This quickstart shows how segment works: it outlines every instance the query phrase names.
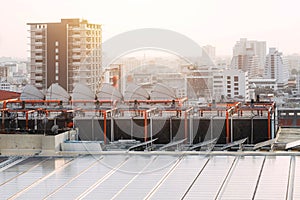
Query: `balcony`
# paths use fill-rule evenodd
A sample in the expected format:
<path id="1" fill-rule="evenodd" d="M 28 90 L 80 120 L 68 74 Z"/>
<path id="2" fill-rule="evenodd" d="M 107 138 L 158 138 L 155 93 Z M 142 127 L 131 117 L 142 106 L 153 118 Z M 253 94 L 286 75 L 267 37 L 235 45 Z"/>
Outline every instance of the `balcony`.
<path id="1" fill-rule="evenodd" d="M 34 59 L 37 60 L 43 60 L 43 56 L 35 56 Z"/>
<path id="2" fill-rule="evenodd" d="M 37 39 L 42 39 L 43 37 L 43 35 L 41 34 L 37 34 L 39 35 L 36 35 L 32 38 Z"/>
<path id="3" fill-rule="evenodd" d="M 81 50 L 80 48 L 79 48 L 73 48 L 72 51 L 77 53 L 82 51 Z"/>
<path id="4" fill-rule="evenodd" d="M 30 51 L 34 52 L 43 52 L 43 49 L 37 49 L 35 48 Z"/>
<path id="5" fill-rule="evenodd" d="M 81 64 L 81 62 L 72 62 L 72 65 L 76 66 L 80 66 Z"/>
<path id="6" fill-rule="evenodd" d="M 37 46 L 42 46 L 43 44 L 43 42 L 35 42 L 34 45 Z"/>
<path id="7" fill-rule="evenodd" d="M 74 55 L 73 54 L 72 59 L 81 59 L 81 55 Z"/>
<path id="8" fill-rule="evenodd" d="M 38 66 L 42 66 L 44 64 L 41 62 L 36 62 L 35 65 Z"/>
<path id="9" fill-rule="evenodd" d="M 35 79 L 37 81 L 42 81 L 43 79 L 43 77 L 41 76 L 36 76 Z"/>
<path id="10" fill-rule="evenodd" d="M 82 36 L 79 34 L 72 34 L 71 37 L 76 38 L 80 38 Z"/>

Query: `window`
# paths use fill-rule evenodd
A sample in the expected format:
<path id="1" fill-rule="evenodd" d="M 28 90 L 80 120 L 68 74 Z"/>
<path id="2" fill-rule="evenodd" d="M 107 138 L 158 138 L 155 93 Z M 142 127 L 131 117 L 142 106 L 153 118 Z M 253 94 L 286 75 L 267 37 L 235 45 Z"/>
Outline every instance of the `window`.
<path id="1" fill-rule="evenodd" d="M 288 116 L 294 116 L 294 112 L 287 113 L 290 115 Z"/>
<path id="2" fill-rule="evenodd" d="M 227 76 L 227 79 L 231 79 L 231 77 L 229 76 Z"/>
<path id="3" fill-rule="evenodd" d="M 238 76 L 234 76 L 234 81 L 236 82 L 240 81 L 239 80 Z"/>
<path id="4" fill-rule="evenodd" d="M 234 83 L 234 86 L 238 86 L 239 84 L 238 83 Z"/>
<path id="5" fill-rule="evenodd" d="M 59 46 L 59 42 L 57 41 L 55 41 L 55 45 L 56 47 Z"/>
<path id="6" fill-rule="evenodd" d="M 57 55 L 55 55 L 55 60 L 58 60 L 59 58 L 59 56 Z"/>
<path id="7" fill-rule="evenodd" d="M 58 81 L 58 75 L 56 75 L 55 78 L 56 81 Z"/>
<path id="8" fill-rule="evenodd" d="M 55 62 L 55 73 L 58 74 L 59 72 L 59 63 L 57 62 Z"/>
<path id="9" fill-rule="evenodd" d="M 227 88 L 231 88 L 231 85 L 228 85 Z"/>
<path id="10" fill-rule="evenodd" d="M 59 49 L 57 48 L 55 48 L 55 53 L 59 53 Z"/>
<path id="11" fill-rule="evenodd" d="M 234 95 L 239 95 L 239 93 L 238 92 L 234 92 Z"/>

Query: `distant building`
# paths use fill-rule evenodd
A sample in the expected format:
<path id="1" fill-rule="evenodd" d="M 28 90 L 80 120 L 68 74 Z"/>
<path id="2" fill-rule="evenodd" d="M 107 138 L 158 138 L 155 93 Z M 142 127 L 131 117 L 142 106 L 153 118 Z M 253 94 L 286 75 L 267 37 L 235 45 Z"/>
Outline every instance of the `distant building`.
<path id="1" fill-rule="evenodd" d="M 289 69 L 290 73 L 294 70 L 295 70 L 299 72 L 300 72 L 300 55 L 298 54 L 294 54 L 286 56 L 285 55 L 285 60 L 286 58 L 289 64 Z"/>
<path id="2" fill-rule="evenodd" d="M 9 71 L 8 66 L 0 66 L 0 81 L 7 81 Z"/>
<path id="3" fill-rule="evenodd" d="M 252 78 L 262 76 L 263 73 L 264 61 L 266 54 L 266 42 L 264 41 L 258 41 L 248 40 L 245 38 L 241 38 L 240 41 L 236 42 L 236 43 L 233 49 L 233 56 L 231 64 L 232 69 L 237 69 L 242 70 L 246 72 L 247 70 L 249 77 L 251 77 Z"/>
<path id="4" fill-rule="evenodd" d="M 30 39 L 31 83 L 41 90 L 45 90 L 53 83 L 58 83 L 69 92 L 73 91 L 74 84 L 79 82 L 87 85 L 95 92 L 98 84 L 101 78 L 101 53 L 102 33 L 100 24 L 90 24 L 87 20 L 75 19 L 62 19 L 61 22 L 55 23 L 27 23 L 30 27 Z"/>
<path id="5" fill-rule="evenodd" d="M 258 88 L 273 89 L 275 92 L 278 88 L 277 89 L 276 79 L 271 79 L 261 78 L 259 79 L 249 79 L 249 85 L 253 86 L 254 88 Z"/>
<path id="6" fill-rule="evenodd" d="M 215 60 L 216 54 L 216 48 L 215 47 L 210 45 L 207 45 L 202 47 L 205 51 L 206 52 L 210 59 Z"/>
<path id="7" fill-rule="evenodd" d="M 241 70 L 233 69 L 226 69 L 218 72 L 215 72 L 213 76 L 213 89 L 214 95 L 213 93 L 214 98 L 218 101 L 222 99 L 221 97 L 223 96 L 229 98 L 237 98 L 247 100 L 249 100 L 249 90 L 248 73 Z"/>
<path id="8" fill-rule="evenodd" d="M 12 90 L 11 85 L 11 84 L 5 81 L 1 82 L 0 83 L 0 90 L 3 90 L 8 91 Z"/>
<path id="9" fill-rule="evenodd" d="M 298 74 L 296 78 L 296 90 L 299 95 L 300 93 L 300 72 L 298 72 Z"/>
<path id="10" fill-rule="evenodd" d="M 279 90 L 287 88 L 289 76 L 288 67 L 288 62 L 282 58 L 282 53 L 280 52 L 275 48 L 269 48 L 269 53 L 266 57 L 265 67 L 264 78 L 269 79 L 276 79 L 276 83 L 277 87 Z"/>

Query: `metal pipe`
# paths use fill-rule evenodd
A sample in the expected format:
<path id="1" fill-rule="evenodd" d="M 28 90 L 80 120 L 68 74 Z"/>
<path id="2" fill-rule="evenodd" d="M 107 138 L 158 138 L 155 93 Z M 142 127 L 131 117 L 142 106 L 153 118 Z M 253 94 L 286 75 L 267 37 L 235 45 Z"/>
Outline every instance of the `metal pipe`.
<path id="1" fill-rule="evenodd" d="M 148 132 L 147 127 L 147 111 L 144 111 L 144 140 L 146 143 L 147 139 Z"/>
<path id="2" fill-rule="evenodd" d="M 231 115 L 231 128 L 230 126 L 231 130 L 231 137 L 229 138 L 231 138 L 230 142 L 233 142 L 233 115 Z"/>
<path id="3" fill-rule="evenodd" d="M 4 131 L 5 127 L 5 109 L 2 109 L 2 131 Z"/>
<path id="4" fill-rule="evenodd" d="M 187 116 L 192 109 L 193 108 L 190 108 L 185 111 L 185 116 L 184 121 L 185 119 L 184 123 L 184 127 L 185 137 L 186 140 L 185 141 L 186 144 L 188 137 L 188 125 Z"/>
<path id="5" fill-rule="evenodd" d="M 104 144 L 106 144 L 106 143 L 107 137 L 106 139 L 107 135 L 106 130 L 107 132 L 106 127 L 106 116 L 107 118 L 106 114 L 107 115 L 106 111 L 101 112 L 103 113 L 104 119 L 104 126 L 103 130 L 104 136 Z"/>
<path id="6" fill-rule="evenodd" d="M 229 143 L 230 139 L 229 141 L 230 134 L 229 136 L 229 113 L 227 109 L 226 112 L 226 143 Z"/>
<path id="7" fill-rule="evenodd" d="M 268 138 L 270 141 L 271 137 L 271 123 L 270 114 L 272 107 L 270 107 L 268 111 Z"/>

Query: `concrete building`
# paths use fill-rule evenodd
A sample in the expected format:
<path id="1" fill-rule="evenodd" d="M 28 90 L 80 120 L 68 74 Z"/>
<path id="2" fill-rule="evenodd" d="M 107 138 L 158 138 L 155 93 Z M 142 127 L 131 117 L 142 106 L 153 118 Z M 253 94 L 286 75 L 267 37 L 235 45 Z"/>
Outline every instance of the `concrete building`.
<path id="1" fill-rule="evenodd" d="M 278 88 L 277 89 L 276 79 L 264 79 L 260 78 L 262 79 L 249 79 L 249 85 L 253 85 L 256 88 L 267 88 L 265 89 L 269 88 L 274 90 L 275 92 Z"/>
<path id="2" fill-rule="evenodd" d="M 241 38 L 235 45 L 233 49 L 233 56 L 231 64 L 232 69 L 238 69 L 249 72 L 248 73 L 250 78 L 251 77 L 252 78 L 262 76 L 263 73 L 264 61 L 266 54 L 266 42 L 264 41 L 260 41 L 248 40 L 245 38 Z"/>
<path id="3" fill-rule="evenodd" d="M 206 45 L 202 47 L 209 57 L 210 59 L 215 60 L 216 54 L 216 48 L 214 46 L 208 45 Z"/>
<path id="4" fill-rule="evenodd" d="M 0 90 L 11 91 L 12 90 L 11 85 L 11 84 L 5 81 L 1 82 L 0 83 Z"/>
<path id="5" fill-rule="evenodd" d="M 296 90 L 299 95 L 300 93 L 300 72 L 299 72 L 296 78 Z"/>
<path id="6" fill-rule="evenodd" d="M 30 27 L 30 49 L 31 83 L 41 90 L 45 90 L 53 83 L 58 83 L 69 92 L 73 90 L 74 84 L 79 82 L 86 84 L 95 92 L 101 77 L 101 38 L 102 33 L 100 24 L 90 24 L 87 20 L 75 19 L 62 19 L 61 22 L 55 23 L 27 23 Z"/>
<path id="7" fill-rule="evenodd" d="M 287 88 L 289 76 L 288 67 L 288 61 L 284 59 L 283 60 L 282 54 L 281 52 L 277 52 L 279 51 L 275 48 L 269 48 L 269 53 L 266 57 L 265 68 L 264 74 L 264 78 L 269 79 L 276 79 L 276 83 L 277 87 L 279 90 Z"/>
<path id="8" fill-rule="evenodd" d="M 0 81 L 7 81 L 9 71 L 8 66 L 0 66 Z"/>
<path id="9" fill-rule="evenodd" d="M 220 101 L 222 96 L 229 98 L 241 98 L 245 100 L 249 100 L 249 90 L 248 73 L 241 70 L 231 69 L 226 69 L 224 70 L 218 71 L 214 73 L 213 78 L 213 94 L 214 98 L 218 101 Z"/>
<path id="10" fill-rule="evenodd" d="M 294 75 L 296 74 L 291 73 L 296 70 L 298 72 L 300 72 L 300 55 L 298 54 L 293 54 L 291 55 L 285 56 L 285 59 L 287 59 L 289 64 L 289 68 L 290 74 Z"/>

